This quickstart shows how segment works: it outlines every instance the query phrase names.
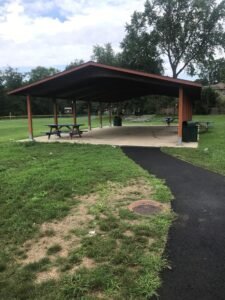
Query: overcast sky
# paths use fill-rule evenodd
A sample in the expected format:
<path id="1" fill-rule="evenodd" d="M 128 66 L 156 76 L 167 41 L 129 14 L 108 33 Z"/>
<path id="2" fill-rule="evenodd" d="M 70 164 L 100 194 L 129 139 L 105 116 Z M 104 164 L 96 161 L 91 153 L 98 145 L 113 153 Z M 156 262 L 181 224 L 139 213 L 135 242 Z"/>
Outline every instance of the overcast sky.
<path id="1" fill-rule="evenodd" d="M 118 51 L 120 42 L 124 36 L 124 29 L 125 23 L 130 21 L 130 17 L 134 10 L 143 10 L 144 1 L 138 0 L 40 0 L 36 1 L 28 0 L 14 0 L 4 1 L 0 0 L 0 67 L 8 65 L 15 67 L 30 67 L 40 65 L 48 66 L 57 65 L 65 65 L 77 58 L 78 59 L 90 60 L 93 45 L 111 42 L 114 48 Z"/>
<path id="2" fill-rule="evenodd" d="M 145 0 L 36 0 L 0 0 L 0 69 L 9 66 L 19 68 L 20 72 L 40 65 L 45 67 L 52 66 L 62 68 L 73 60 L 78 59 L 90 60 L 93 45 L 99 44 L 103 45 L 109 41 L 115 50 L 119 52 L 119 46 L 125 34 L 125 24 L 130 21 L 131 16 L 134 11 L 143 11 Z M 171 75 L 170 68 L 165 63 L 165 75 Z M 182 74 L 181 78 L 186 76 Z"/>

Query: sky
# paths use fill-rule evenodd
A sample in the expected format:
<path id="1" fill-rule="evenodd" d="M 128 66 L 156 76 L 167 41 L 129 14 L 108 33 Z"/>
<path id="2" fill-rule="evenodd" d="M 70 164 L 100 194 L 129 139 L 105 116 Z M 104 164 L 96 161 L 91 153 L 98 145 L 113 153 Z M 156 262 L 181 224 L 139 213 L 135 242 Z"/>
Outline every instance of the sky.
<path id="1" fill-rule="evenodd" d="M 119 51 L 119 45 L 125 34 L 124 26 L 126 22 L 129 22 L 131 14 L 136 10 L 141 11 L 144 6 L 144 1 L 138 0 L 39 0 L 35 1 L 29 0 L 12 0 L 4 1 L 0 0 L 0 66 L 3 67 L 7 65 L 14 67 L 30 67 L 39 65 L 48 66 L 65 65 L 76 59 L 90 60 L 93 45 L 111 42 L 115 50 Z"/>
<path id="2" fill-rule="evenodd" d="M 119 51 L 119 45 L 125 35 L 125 24 L 130 22 L 131 16 L 134 11 L 143 11 L 145 0 L 36 0 L 0 0 L 0 69 L 9 66 L 17 68 L 21 71 L 26 71 L 37 66 L 54 67 L 62 68 L 76 59 L 82 59 L 88 62 L 91 58 L 93 45 L 103 45 L 109 42 L 111 43 L 115 51 Z M 165 75 L 171 75 L 170 69 L 167 62 L 165 65 Z M 185 73 L 182 77 L 186 78 Z"/>

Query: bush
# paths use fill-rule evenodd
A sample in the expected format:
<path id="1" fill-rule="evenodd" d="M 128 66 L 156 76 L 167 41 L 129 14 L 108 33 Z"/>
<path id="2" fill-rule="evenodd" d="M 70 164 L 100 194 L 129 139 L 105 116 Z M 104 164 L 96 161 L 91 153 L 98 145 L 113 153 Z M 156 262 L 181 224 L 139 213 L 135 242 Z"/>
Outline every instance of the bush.
<path id="1" fill-rule="evenodd" d="M 195 113 L 197 114 L 201 114 L 205 115 L 210 114 L 211 110 L 211 108 L 217 105 L 218 96 L 217 92 L 210 87 L 205 87 L 204 89 L 203 87 L 201 98 L 200 100 L 195 102 Z"/>

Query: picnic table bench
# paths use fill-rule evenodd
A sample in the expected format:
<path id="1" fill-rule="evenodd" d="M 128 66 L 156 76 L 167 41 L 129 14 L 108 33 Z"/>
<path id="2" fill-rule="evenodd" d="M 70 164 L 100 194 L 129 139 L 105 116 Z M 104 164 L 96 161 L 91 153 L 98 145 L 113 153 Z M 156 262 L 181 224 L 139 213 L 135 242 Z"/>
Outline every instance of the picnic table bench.
<path id="1" fill-rule="evenodd" d="M 210 127 L 211 128 L 213 127 L 213 123 L 215 122 L 209 121 L 197 121 L 196 123 L 199 127 L 199 129 L 204 129 L 202 130 L 208 131 Z"/>
<path id="2" fill-rule="evenodd" d="M 80 126 L 83 126 L 83 124 L 48 124 L 44 126 L 50 127 L 48 128 L 51 129 L 47 132 L 44 133 L 48 136 L 48 139 L 50 139 L 52 135 L 56 135 L 59 137 L 61 137 L 61 134 L 64 133 L 69 134 L 69 135 L 72 140 L 72 137 L 77 135 L 77 136 L 81 137 L 83 131 L 80 130 Z M 66 131 L 67 130 L 62 130 L 60 129 L 65 128 L 69 129 Z"/>

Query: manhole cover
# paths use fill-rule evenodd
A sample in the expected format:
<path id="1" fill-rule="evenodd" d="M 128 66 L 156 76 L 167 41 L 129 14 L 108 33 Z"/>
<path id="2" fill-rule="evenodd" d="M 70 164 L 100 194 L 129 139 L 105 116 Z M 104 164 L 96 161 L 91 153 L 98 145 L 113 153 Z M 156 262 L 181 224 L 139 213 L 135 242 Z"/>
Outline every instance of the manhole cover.
<path id="1" fill-rule="evenodd" d="M 148 200 L 142 200 L 134 202 L 128 207 L 131 211 L 132 211 L 139 214 L 149 216 L 147 215 L 152 215 L 157 213 L 161 211 L 162 209 L 161 205 L 156 202 Z"/>

